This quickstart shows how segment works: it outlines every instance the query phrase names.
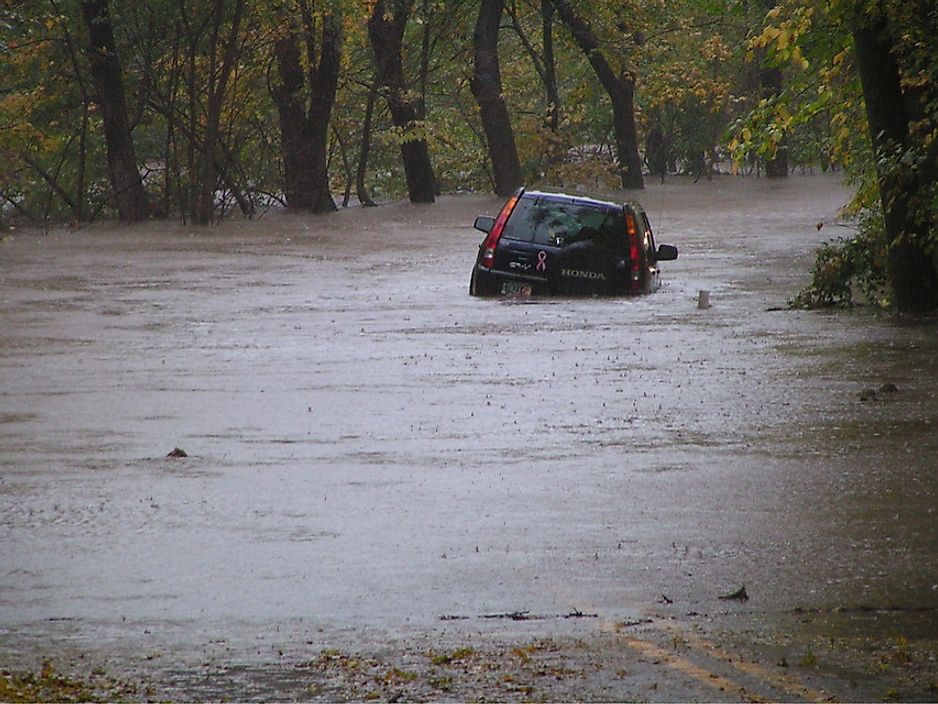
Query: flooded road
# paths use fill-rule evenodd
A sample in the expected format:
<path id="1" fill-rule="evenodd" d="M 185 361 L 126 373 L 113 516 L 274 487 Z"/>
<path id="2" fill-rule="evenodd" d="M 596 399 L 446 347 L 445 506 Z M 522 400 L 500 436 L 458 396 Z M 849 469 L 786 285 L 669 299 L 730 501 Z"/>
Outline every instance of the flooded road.
<path id="1" fill-rule="evenodd" d="M 476 214 L 498 212 L 499 199 L 473 195 L 444 197 L 434 206 L 396 204 L 320 217 L 279 213 L 205 230 L 165 223 L 18 234 L 0 246 L 0 665 L 87 654 L 116 671 L 178 679 L 174 698 L 217 697 L 226 690 L 198 689 L 196 674 L 209 664 L 235 663 L 254 670 L 309 661 L 327 648 L 355 652 L 421 652 L 438 644 L 555 641 L 586 649 L 627 637 L 633 675 L 546 692 L 559 698 L 744 699 L 768 680 L 737 693 L 677 665 L 666 675 L 646 675 L 661 644 L 696 663 L 692 635 L 742 652 L 775 673 L 796 669 L 811 691 L 841 699 L 934 698 L 938 681 L 938 324 L 862 312 L 832 314 L 778 310 L 806 282 L 816 244 L 841 232 L 834 223 L 847 192 L 830 177 L 794 177 L 782 183 L 736 179 L 651 186 L 640 195 L 660 241 L 678 245 L 681 258 L 663 265 L 663 289 L 641 299 L 481 300 L 467 296 L 469 273 L 481 235 L 470 228 Z M 810 693 L 775 687 L 763 696 L 811 698 Z M 697 309 L 697 291 L 710 290 L 712 308 Z M 278 689 L 257 685 L 258 698 L 278 698 Z M 719 599 L 744 586 L 749 600 Z M 236 700 L 256 690 L 233 689 Z"/>

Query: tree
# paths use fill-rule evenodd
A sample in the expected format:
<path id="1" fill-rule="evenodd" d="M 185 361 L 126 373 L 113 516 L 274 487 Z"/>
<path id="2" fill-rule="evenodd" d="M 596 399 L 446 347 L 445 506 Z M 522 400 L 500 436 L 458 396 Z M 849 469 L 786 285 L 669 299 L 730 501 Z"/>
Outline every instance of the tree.
<path id="1" fill-rule="evenodd" d="M 712 177 L 715 165 L 720 161 L 720 147 L 734 110 L 745 104 L 745 96 L 755 92 L 754 77 L 747 72 L 740 47 L 744 39 L 745 18 L 740 17 L 739 5 L 723 3 L 670 3 L 643 18 L 648 30 L 644 35 L 637 66 L 643 78 L 641 93 L 637 96 L 640 129 L 645 137 L 645 157 L 650 173 L 666 178 L 666 173 L 680 171 L 690 174 Z"/>
<path id="2" fill-rule="evenodd" d="M 559 128 L 561 112 L 561 103 L 557 81 L 553 34 L 554 18 L 554 9 L 551 0 L 541 0 L 540 8 L 542 23 L 543 55 L 543 80 L 546 93 L 548 118 L 548 125 L 552 132 L 556 133 Z"/>
<path id="3" fill-rule="evenodd" d="M 882 263 L 912 246 L 905 265 L 891 264 L 892 278 L 921 266 L 920 280 L 906 288 L 925 292 L 938 240 L 934 212 L 938 210 L 936 113 L 935 14 L 928 0 L 843 0 L 825 4 L 810 0 L 696 0 L 673 3 L 593 2 L 582 0 L 283 0 L 265 4 L 249 0 L 48 0 L 0 5 L 0 206 L 4 217 L 57 218 L 80 222 L 99 216 L 140 217 L 149 196 L 157 211 L 209 224 L 236 207 L 246 216 L 272 202 L 319 211 L 334 209 L 328 165 L 341 163 L 345 203 L 356 188 L 361 203 L 408 194 L 414 202 L 432 202 L 440 191 L 493 188 L 504 195 L 523 180 L 633 187 L 644 185 L 637 136 L 643 135 L 648 168 L 663 175 L 679 168 L 699 173 L 718 162 L 726 126 L 733 123 L 729 150 L 740 160 L 772 166 L 787 157 L 789 167 L 847 168 L 860 185 L 859 212 L 873 213 L 867 193 L 881 183 L 887 218 L 904 217 L 903 224 L 877 229 Z M 876 28 L 868 55 L 883 56 L 887 45 L 895 65 L 905 132 L 884 143 L 872 113 L 868 122 L 852 51 L 863 53 L 864 30 Z M 500 23 L 513 27 L 518 39 L 505 42 Z M 911 307 L 896 278 L 894 300 Z M 875 157 L 866 134 L 868 123 L 877 146 Z M 759 63 L 744 64 L 747 52 Z"/>
<path id="4" fill-rule="evenodd" d="M 204 126 L 204 158 L 200 161 L 194 215 L 196 223 L 204 225 L 213 222 L 215 210 L 215 199 L 220 161 L 219 150 L 222 113 L 238 55 L 240 27 L 244 14 L 246 0 L 236 0 L 227 28 L 225 28 L 225 0 L 215 0 L 208 16 L 208 56 L 207 89 Z"/>
<path id="5" fill-rule="evenodd" d="M 920 93 L 903 89 L 903 80 L 895 52 L 900 40 L 882 2 L 869 3 L 853 12 L 851 26 L 859 74 L 862 86 L 870 135 L 876 158 L 879 192 L 884 218 L 888 247 L 887 270 L 897 309 L 903 312 L 924 312 L 938 309 L 938 271 L 936 265 L 934 231 L 935 211 L 922 213 L 922 209 L 935 207 L 923 194 L 934 187 L 934 162 L 916 165 L 916 155 L 922 153 L 914 142 L 910 127 L 910 112 L 928 114 L 919 103 Z"/>
<path id="6" fill-rule="evenodd" d="M 366 207 L 372 207 L 376 205 L 368 193 L 365 182 L 368 161 L 371 145 L 371 133 L 377 92 L 373 86 L 369 88 L 362 128 L 362 133 L 356 173 L 356 194 L 361 204 Z"/>
<path id="7" fill-rule="evenodd" d="M 515 141 L 510 119 L 503 95 L 498 50 L 498 32 L 505 0 L 481 0 L 478 18 L 473 36 L 474 54 L 474 68 L 471 84 L 471 90 L 478 104 L 493 171 L 496 195 L 507 197 L 521 185 L 522 179 Z"/>
<path id="8" fill-rule="evenodd" d="M 327 11 L 322 14 L 317 58 L 316 21 L 307 2 L 299 2 L 303 30 L 291 32 L 275 41 L 274 54 L 280 81 L 271 90 L 279 115 L 284 176 L 284 194 L 288 207 L 311 210 L 318 213 L 336 211 L 329 185 L 327 147 L 331 112 L 336 99 L 341 53 L 340 45 L 341 29 L 337 15 Z M 306 48 L 308 69 L 305 76 L 301 63 L 300 44 L 301 37 Z"/>
<path id="9" fill-rule="evenodd" d="M 436 183 L 429 155 L 424 126 L 418 119 L 418 112 L 409 92 L 403 68 L 402 47 L 405 27 L 412 5 L 411 0 L 377 0 L 367 25 L 376 63 L 378 83 L 386 90 L 388 104 L 394 124 L 399 132 L 401 158 L 404 166 L 408 192 L 411 202 L 422 202 L 431 203 L 435 201 Z"/>
<path id="10" fill-rule="evenodd" d="M 784 82 L 784 74 L 780 68 L 773 66 L 765 66 L 760 69 L 759 79 L 763 97 L 771 101 L 779 99 L 782 94 Z M 787 141 L 783 136 L 776 145 L 774 153 L 768 156 L 765 163 L 766 175 L 770 178 L 784 178 L 788 176 L 788 148 Z"/>
<path id="11" fill-rule="evenodd" d="M 520 15 L 515 0 L 512 1 L 508 9 L 514 30 L 528 54 L 545 90 L 546 110 L 545 122 L 549 130 L 556 135 L 560 128 L 561 116 L 561 100 L 557 79 L 553 32 L 555 11 L 552 0 L 540 0 L 539 11 L 541 23 L 542 53 L 537 51 L 522 26 Z"/>
<path id="12" fill-rule="evenodd" d="M 632 72 L 624 68 L 616 72 L 603 53 L 596 35 L 586 20 L 576 12 L 568 0 L 553 0 L 558 15 L 570 31 L 574 39 L 589 62 L 599 81 L 611 100 L 613 117 L 613 130 L 616 144 L 618 167 L 623 189 L 642 189 L 644 185 L 635 118 L 634 98 L 636 78 Z"/>
<path id="13" fill-rule="evenodd" d="M 771 102 L 777 100 L 782 97 L 784 86 L 784 74 L 782 68 L 777 65 L 770 64 L 761 66 L 759 73 L 759 80 L 763 97 Z M 788 174 L 788 148 L 787 141 L 783 136 L 777 143 L 774 153 L 768 156 L 766 163 L 766 175 L 770 178 L 785 178 Z M 763 0 L 763 5 L 766 11 L 772 11 L 776 4 L 776 0 Z"/>
<path id="14" fill-rule="evenodd" d="M 107 153 L 108 173 L 121 219 L 133 221 L 146 219 L 148 212 L 147 197 L 142 184 L 126 109 L 121 67 L 114 37 L 107 0 L 82 0 L 82 11 L 88 35 L 88 55 L 97 103 L 100 107 L 103 119 Z"/>
<path id="15" fill-rule="evenodd" d="M 798 129 L 815 124 L 824 117 L 829 125 L 823 140 L 822 165 L 840 163 L 857 191 L 842 214 L 855 219 L 858 234 L 820 246 L 811 282 L 791 303 L 805 307 L 851 303 L 857 290 L 870 302 L 882 306 L 892 305 L 900 313 L 938 310 L 938 90 L 938 67 L 933 39 L 938 31 L 938 16 L 930 0 L 850 0 L 821 6 L 806 0 L 787 0 L 766 13 L 766 27 L 750 41 L 751 50 L 766 49 L 767 58 L 790 67 L 786 74 L 787 89 L 777 101 L 762 100 L 754 111 L 756 116 L 729 145 L 738 151 L 756 150 L 764 154 L 777 143 L 780 133 L 795 137 Z"/>

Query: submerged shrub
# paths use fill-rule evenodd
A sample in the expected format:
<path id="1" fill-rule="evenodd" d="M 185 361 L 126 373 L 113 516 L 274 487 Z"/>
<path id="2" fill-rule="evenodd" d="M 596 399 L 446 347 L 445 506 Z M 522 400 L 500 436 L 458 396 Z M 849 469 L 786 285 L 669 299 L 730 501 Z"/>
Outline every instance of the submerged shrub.
<path id="1" fill-rule="evenodd" d="M 840 238 L 824 243 L 818 247 L 811 282 L 788 303 L 792 308 L 813 309 L 831 307 L 847 307 L 860 303 L 886 308 L 891 304 L 886 271 L 886 243 L 880 215 L 865 210 L 858 221 L 858 234 L 849 238 Z"/>

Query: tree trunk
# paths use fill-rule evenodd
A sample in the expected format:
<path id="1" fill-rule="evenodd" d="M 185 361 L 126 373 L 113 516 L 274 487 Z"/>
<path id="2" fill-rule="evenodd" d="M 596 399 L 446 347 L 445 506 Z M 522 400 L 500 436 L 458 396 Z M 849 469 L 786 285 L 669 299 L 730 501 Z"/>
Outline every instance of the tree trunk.
<path id="1" fill-rule="evenodd" d="M 910 146 L 909 119 L 903 94 L 899 68 L 891 49 L 895 43 L 882 8 L 877 6 L 874 16 L 857 12 L 854 17 L 852 30 L 858 69 L 862 85 L 870 133 L 877 161 L 879 187 L 888 241 L 887 271 L 896 306 L 900 312 L 923 312 L 938 309 L 938 275 L 933 258 L 925 245 L 928 234 L 928 222 L 916 222 L 914 202 L 920 186 L 911 167 L 894 159 L 897 151 L 905 152 Z"/>
<path id="2" fill-rule="evenodd" d="M 362 129 L 362 133 L 358 163 L 356 174 L 356 192 L 361 206 L 372 207 L 376 205 L 367 192 L 365 181 L 370 150 L 373 115 L 377 92 L 376 87 L 372 86 L 369 91 Z"/>
<path id="3" fill-rule="evenodd" d="M 784 84 L 784 75 L 780 68 L 772 66 L 763 66 L 759 72 L 759 81 L 763 99 L 776 100 L 782 95 Z M 788 143 L 787 136 L 782 138 L 773 157 L 767 160 L 765 164 L 767 178 L 786 178 L 788 174 Z M 763 0 L 762 7 L 767 13 L 777 6 L 777 0 Z"/>
<path id="4" fill-rule="evenodd" d="M 309 108 L 306 108 L 306 81 L 301 63 L 299 37 L 295 32 L 275 42 L 275 60 L 280 80 L 279 85 L 272 87 L 272 93 L 279 115 L 284 173 L 284 192 L 288 208 L 307 209 L 317 213 L 332 212 L 337 209 L 329 185 L 327 148 L 329 123 L 337 92 L 340 56 L 340 24 L 335 16 L 326 14 L 323 18 L 319 54 L 317 58 L 313 39 L 314 23 L 311 15 L 304 13 L 304 28 L 308 58 L 308 82 Z"/>
<path id="5" fill-rule="evenodd" d="M 479 15 L 474 34 L 474 69 L 471 85 L 472 92 L 480 108 L 480 114 L 492 163 L 496 194 L 505 197 L 511 195 L 522 183 L 521 170 L 509 114 L 503 98 L 498 51 L 498 32 L 505 0 L 481 0 Z"/>
<path id="6" fill-rule="evenodd" d="M 197 171 L 196 160 L 196 147 L 198 123 L 198 97 L 196 79 L 197 35 L 191 31 L 190 24 L 183 22 L 186 29 L 187 48 L 186 63 L 186 83 L 188 103 L 188 123 L 186 151 L 185 194 L 181 198 L 184 203 L 183 207 L 184 221 L 187 213 L 194 220 L 197 197 L 196 175 Z M 187 13 L 182 12 L 184 20 Z M 167 106 L 167 110 L 172 110 L 171 106 Z"/>
<path id="7" fill-rule="evenodd" d="M 431 18 L 433 7 L 431 0 L 423 0 L 420 12 L 420 19 L 422 27 L 422 34 L 418 77 L 417 81 L 419 98 L 416 106 L 418 120 L 427 120 L 427 96 L 429 84 L 430 57 L 431 51 L 431 35 L 433 28 Z"/>
<path id="8" fill-rule="evenodd" d="M 76 225 L 84 221 L 85 211 L 86 190 L 87 140 L 89 129 L 90 115 L 94 101 L 83 74 L 79 59 L 81 51 L 73 39 L 67 23 L 63 23 L 63 32 L 70 63 L 77 81 L 81 97 L 82 107 L 77 163 L 75 209 L 73 213 L 74 221 Z M 49 0 L 53 8 L 58 14 L 59 10 L 55 0 Z"/>
<path id="9" fill-rule="evenodd" d="M 773 67 L 763 67 L 758 74 L 763 97 L 770 99 L 775 99 L 782 94 L 783 86 L 783 74 L 781 69 Z M 766 160 L 765 169 L 768 178 L 786 178 L 788 174 L 788 142 L 787 136 L 782 138 L 773 157 Z"/>
<path id="10" fill-rule="evenodd" d="M 598 79 L 610 98 L 613 110 L 613 129 L 617 150 L 617 162 L 623 189 L 642 189 L 644 185 L 634 111 L 634 97 L 635 79 L 633 75 L 624 71 L 617 76 L 599 49 L 597 38 L 587 22 L 575 12 L 567 0 L 553 0 L 555 6 L 561 19 L 568 28 L 581 51 L 585 54 Z"/>
<path id="11" fill-rule="evenodd" d="M 544 80 L 547 103 L 547 125 L 553 133 L 559 132 L 560 118 L 560 98 L 556 75 L 556 62 L 553 41 L 553 17 L 554 11 L 551 0 L 541 0 L 542 33 L 544 57 Z"/>
<path id="12" fill-rule="evenodd" d="M 89 35 L 88 56 L 98 104 L 101 108 L 105 137 L 109 178 L 114 192 L 120 219 L 134 221 L 147 219 L 147 198 L 140 177 L 126 109 L 125 96 L 122 81 L 122 72 L 117 53 L 107 0 L 82 0 L 83 17 Z"/>
<path id="13" fill-rule="evenodd" d="M 407 0 L 377 0 L 368 23 L 368 31 L 376 61 L 378 82 L 386 89 L 389 108 L 394 125 L 402 132 L 400 149 L 411 202 L 434 203 L 436 187 L 426 139 L 412 133 L 419 126 L 416 109 L 408 95 L 402 60 L 402 46 L 404 30 L 411 3 Z M 388 17 L 386 4 L 392 3 L 392 12 Z"/>
<path id="14" fill-rule="evenodd" d="M 648 129 L 645 140 L 645 152 L 650 175 L 660 176 L 663 183 L 666 178 L 668 167 L 668 147 L 663 130 L 653 114 L 649 119 L 652 126 Z"/>
<path id="15" fill-rule="evenodd" d="M 214 198 L 218 177 L 218 163 L 217 148 L 221 133 L 221 117 L 230 78 L 235 67 L 238 51 L 237 43 L 246 0 L 236 0 L 232 18 L 226 37 L 222 40 L 222 27 L 224 16 L 225 0 L 215 0 L 213 11 L 214 15 L 214 24 L 210 38 L 208 71 L 209 79 L 205 123 L 204 151 L 201 166 L 194 217 L 195 223 L 203 225 L 209 224 L 214 220 L 215 203 Z M 218 43 L 223 40 L 223 47 L 220 66 L 216 66 Z"/>
<path id="16" fill-rule="evenodd" d="M 328 138 L 331 115 L 336 100 L 341 56 L 341 24 L 337 15 L 325 14 L 322 21 L 318 62 L 313 54 L 308 55 L 310 70 L 310 106 L 306 116 L 312 146 L 311 161 L 308 167 L 312 172 L 313 198 L 311 210 L 316 213 L 334 212 L 337 208 L 331 194 L 328 171 Z M 310 35 L 314 29 L 308 16 L 306 30 Z"/>
<path id="17" fill-rule="evenodd" d="M 278 111 L 283 162 L 283 187 L 287 207 L 293 209 L 309 209 L 312 204 L 312 185 L 309 176 L 311 172 L 305 167 L 310 163 L 312 146 L 306 127 L 304 104 L 304 74 L 301 66 L 300 51 L 297 34 L 292 34 L 277 40 L 274 47 L 274 55 L 280 83 L 270 89 Z"/>

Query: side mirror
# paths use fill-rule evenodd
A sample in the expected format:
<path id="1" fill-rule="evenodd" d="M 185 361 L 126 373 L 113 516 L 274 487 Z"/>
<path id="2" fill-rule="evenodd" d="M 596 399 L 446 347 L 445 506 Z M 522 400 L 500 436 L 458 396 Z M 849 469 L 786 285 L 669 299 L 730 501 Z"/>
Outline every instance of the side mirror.
<path id="1" fill-rule="evenodd" d="M 657 249 L 656 258 L 659 261 L 677 260 L 678 256 L 678 250 L 675 246 L 667 244 L 660 244 Z"/>
<path id="2" fill-rule="evenodd" d="M 491 216 L 481 215 L 474 220 L 474 228 L 488 234 L 494 226 L 495 218 Z"/>

